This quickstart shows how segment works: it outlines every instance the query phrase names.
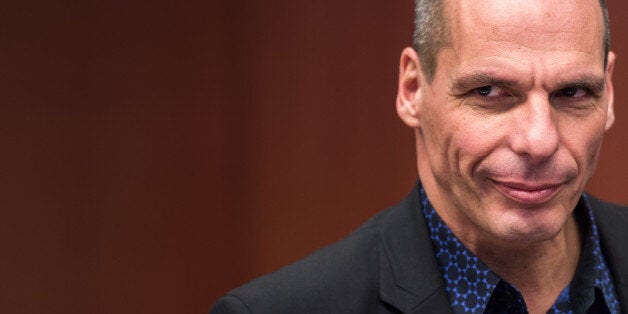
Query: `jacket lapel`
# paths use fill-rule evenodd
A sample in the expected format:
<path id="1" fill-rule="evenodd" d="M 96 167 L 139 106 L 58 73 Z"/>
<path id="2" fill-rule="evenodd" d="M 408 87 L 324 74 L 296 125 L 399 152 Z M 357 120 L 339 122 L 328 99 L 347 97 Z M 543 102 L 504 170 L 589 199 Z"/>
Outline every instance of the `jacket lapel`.
<path id="1" fill-rule="evenodd" d="M 628 239 L 628 209 L 623 207 L 602 202 L 594 198 L 589 196 L 588 199 L 594 213 L 595 218 L 599 228 L 602 249 L 607 262 L 613 276 L 616 292 L 621 306 L 622 312 L 628 312 L 628 247 L 625 240 Z"/>
<path id="2" fill-rule="evenodd" d="M 450 306 L 444 283 L 440 273 L 428 230 L 422 213 L 417 186 L 409 196 L 389 212 L 378 224 L 380 239 L 380 296 L 383 301 L 405 313 L 451 313 Z"/>

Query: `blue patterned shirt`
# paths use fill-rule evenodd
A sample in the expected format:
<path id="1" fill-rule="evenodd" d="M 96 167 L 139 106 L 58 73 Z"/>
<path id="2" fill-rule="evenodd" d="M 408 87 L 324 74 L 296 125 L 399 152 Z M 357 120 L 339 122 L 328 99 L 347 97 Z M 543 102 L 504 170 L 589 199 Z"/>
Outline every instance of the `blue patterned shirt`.
<path id="1" fill-rule="evenodd" d="M 420 186 L 420 194 L 423 213 L 427 222 L 441 273 L 446 283 L 446 288 L 453 313 L 527 313 L 526 305 L 521 294 L 514 286 L 502 279 L 465 247 L 456 237 L 435 211 L 429 201 L 424 190 Z M 574 212 L 584 238 L 581 254 L 575 275 L 571 282 L 561 293 L 548 313 L 620 313 L 619 305 L 610 273 L 601 250 L 597 227 L 590 207 L 584 193 Z"/>

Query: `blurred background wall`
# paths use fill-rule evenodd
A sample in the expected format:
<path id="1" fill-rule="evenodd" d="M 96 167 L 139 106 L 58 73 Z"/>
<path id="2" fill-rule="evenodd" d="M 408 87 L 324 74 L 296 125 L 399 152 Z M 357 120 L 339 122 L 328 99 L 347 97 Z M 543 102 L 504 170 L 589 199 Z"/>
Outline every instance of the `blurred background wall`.
<path id="1" fill-rule="evenodd" d="M 225 292 L 261 274 L 269 272 L 347 234 L 380 209 L 396 203 L 412 189 L 416 179 L 412 133 L 397 119 L 394 107 L 398 59 L 401 49 L 411 43 L 413 1 L 260 1 L 27 1 L 5 3 L 0 11 L 0 311 L 6 313 L 206 313 L 214 301 Z M 594 194 L 616 202 L 628 203 L 627 131 L 628 125 L 627 91 L 622 87 L 628 83 L 628 35 L 627 3 L 609 0 L 614 49 L 619 57 L 615 77 L 617 123 L 607 136 L 597 175 L 588 188 Z"/>

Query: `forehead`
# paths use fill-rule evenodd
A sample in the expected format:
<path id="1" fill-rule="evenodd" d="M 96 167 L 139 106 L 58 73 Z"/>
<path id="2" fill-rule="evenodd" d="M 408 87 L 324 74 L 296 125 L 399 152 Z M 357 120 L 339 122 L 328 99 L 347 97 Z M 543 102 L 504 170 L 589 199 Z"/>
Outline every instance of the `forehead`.
<path id="1" fill-rule="evenodd" d="M 452 35 L 452 49 L 459 51 L 465 48 L 495 48 L 494 44 L 500 44 L 500 49 L 505 50 L 509 53 L 525 50 L 534 51 L 577 51 L 599 55 L 603 59 L 604 55 L 603 38 L 604 26 L 602 13 L 598 0 L 484 0 L 451 0 L 446 2 L 447 13 Z"/>

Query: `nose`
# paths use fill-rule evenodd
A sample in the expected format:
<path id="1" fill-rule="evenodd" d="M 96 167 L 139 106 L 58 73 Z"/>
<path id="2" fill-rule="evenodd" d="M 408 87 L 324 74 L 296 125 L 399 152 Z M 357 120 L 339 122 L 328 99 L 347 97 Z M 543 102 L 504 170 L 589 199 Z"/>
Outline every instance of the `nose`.
<path id="1" fill-rule="evenodd" d="M 524 155 L 532 161 L 536 163 L 542 162 L 550 158 L 555 154 L 559 147 L 559 135 L 557 115 L 548 98 L 542 97 L 532 97 L 526 102 L 521 105 L 520 110 L 514 118 L 516 127 L 514 129 L 511 143 L 513 151 L 519 155 Z"/>

